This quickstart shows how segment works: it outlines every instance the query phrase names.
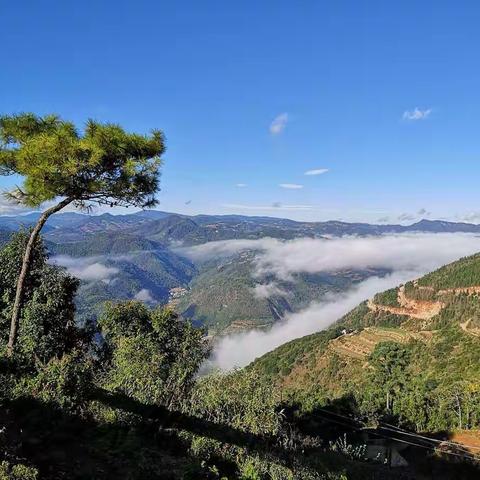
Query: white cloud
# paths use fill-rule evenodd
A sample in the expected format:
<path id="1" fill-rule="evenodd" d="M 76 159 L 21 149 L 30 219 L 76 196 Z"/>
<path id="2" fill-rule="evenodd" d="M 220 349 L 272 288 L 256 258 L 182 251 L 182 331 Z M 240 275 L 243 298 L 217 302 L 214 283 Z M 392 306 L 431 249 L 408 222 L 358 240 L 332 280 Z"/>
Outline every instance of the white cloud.
<path id="1" fill-rule="evenodd" d="M 476 211 L 478 212 L 471 212 L 459 218 L 462 220 L 462 221 L 472 223 L 479 223 L 480 221 L 480 212 Z"/>
<path id="2" fill-rule="evenodd" d="M 405 120 L 412 121 L 423 120 L 427 119 L 430 115 L 432 111 L 433 110 L 429 109 L 422 110 L 417 107 L 414 108 L 416 109 L 409 111 L 408 110 L 404 112 L 402 118 Z"/>
<path id="3" fill-rule="evenodd" d="M 114 267 L 108 267 L 101 263 L 97 262 L 92 262 L 91 260 L 84 258 L 75 258 L 64 255 L 59 255 L 51 259 L 52 263 L 65 267 L 71 275 L 82 280 L 93 281 L 101 280 L 102 281 L 108 281 L 112 277 L 119 272 L 119 269 Z"/>
<path id="4" fill-rule="evenodd" d="M 153 302 L 154 300 L 150 291 L 151 290 L 145 289 L 141 289 L 134 297 L 135 300 L 137 300 L 145 302 Z"/>
<path id="5" fill-rule="evenodd" d="M 30 208 L 26 208 L 25 206 L 10 201 L 2 195 L 0 195 L 0 215 L 17 215 L 31 212 L 35 209 Z"/>
<path id="6" fill-rule="evenodd" d="M 330 295 L 322 302 L 315 302 L 300 312 L 288 314 L 282 321 L 276 324 L 269 331 L 262 331 L 252 330 L 248 332 L 231 335 L 223 338 L 215 345 L 211 358 L 208 363 L 208 368 L 219 368 L 227 370 L 248 365 L 251 361 L 289 341 L 324 329 L 340 318 L 364 300 L 368 299 L 378 292 L 390 288 L 415 277 L 417 272 L 399 272 L 382 278 L 374 277 L 366 280 L 353 289 L 341 295 Z"/>
<path id="7" fill-rule="evenodd" d="M 269 331 L 253 331 L 232 335 L 221 339 L 215 346 L 211 362 L 222 369 L 246 365 L 255 358 L 290 340 L 324 329 L 364 300 L 379 292 L 420 276 L 445 264 L 480 250 L 480 237 L 466 234 L 403 234 L 378 237 L 346 237 L 327 240 L 306 238 L 288 241 L 280 241 L 275 239 L 245 240 L 235 240 L 192 247 L 196 255 L 213 256 L 220 254 L 231 254 L 248 248 L 258 250 L 255 275 L 272 274 L 279 278 L 290 278 L 293 273 L 305 272 L 310 273 L 351 269 L 383 268 L 391 270 L 391 274 L 384 277 L 371 277 L 344 294 L 327 296 L 322 302 L 314 302 L 304 310 L 286 315 L 282 322 L 277 323 Z M 268 293 L 268 286 L 263 293 Z"/>
<path id="8" fill-rule="evenodd" d="M 254 211 L 271 210 L 300 211 L 310 210 L 314 209 L 312 205 L 298 205 L 282 204 L 278 202 L 275 202 L 270 205 L 257 205 L 235 204 L 222 204 L 222 207 L 230 209 L 243 210 L 256 210 Z"/>
<path id="9" fill-rule="evenodd" d="M 328 172 L 329 170 L 330 169 L 322 168 L 321 169 L 317 169 L 307 170 L 304 174 L 304 175 L 311 176 L 320 175 Z"/>
<path id="10" fill-rule="evenodd" d="M 473 235 L 449 234 L 403 234 L 374 237 L 345 237 L 330 239 L 317 239 L 305 238 L 282 242 L 271 243 L 258 255 L 257 266 L 257 274 L 274 273 L 277 277 L 288 279 L 292 273 L 313 273 L 325 271 L 333 271 L 345 269 L 388 268 L 395 270 L 416 270 L 418 265 L 422 265 L 425 272 L 461 257 L 480 250 L 480 237 Z"/>
<path id="11" fill-rule="evenodd" d="M 437 234 L 407 233 L 394 235 L 359 237 L 352 236 L 331 238 L 302 238 L 285 241 L 271 238 L 218 241 L 181 249 L 181 252 L 195 260 L 207 260 L 211 258 L 229 256 L 247 250 L 257 251 L 256 260 L 256 275 L 273 274 L 282 279 L 290 279 L 293 273 L 313 273 L 352 269 L 385 268 L 396 270 L 417 270 L 420 264 L 422 271 L 431 270 L 466 255 L 480 251 L 480 237 L 472 234 L 442 233 Z"/>
<path id="12" fill-rule="evenodd" d="M 416 218 L 411 214 L 407 213 L 403 213 L 397 217 L 397 220 L 401 222 L 405 222 L 412 221 Z"/>
<path id="13" fill-rule="evenodd" d="M 268 237 L 257 240 L 244 239 L 234 240 L 229 240 L 209 242 L 203 244 L 190 247 L 185 247 L 177 248 L 178 252 L 196 261 L 208 260 L 218 257 L 227 257 L 241 252 L 247 250 L 254 250 L 263 251 L 275 245 L 278 240 Z"/>
<path id="14" fill-rule="evenodd" d="M 235 186 L 238 188 L 243 188 L 247 187 L 247 184 L 243 183 L 237 183 Z"/>
<path id="15" fill-rule="evenodd" d="M 256 284 L 253 291 L 255 298 L 263 299 L 271 297 L 276 295 L 289 296 L 289 293 L 281 288 L 274 282 L 263 284 Z"/>
<path id="16" fill-rule="evenodd" d="M 274 119 L 270 125 L 269 129 L 271 134 L 273 135 L 277 135 L 281 133 L 282 133 L 286 126 L 288 121 L 288 114 L 286 113 L 282 113 L 274 118 Z"/>
<path id="17" fill-rule="evenodd" d="M 279 187 L 286 189 L 302 189 L 304 185 L 292 183 L 282 183 L 278 185 L 281 186 Z"/>

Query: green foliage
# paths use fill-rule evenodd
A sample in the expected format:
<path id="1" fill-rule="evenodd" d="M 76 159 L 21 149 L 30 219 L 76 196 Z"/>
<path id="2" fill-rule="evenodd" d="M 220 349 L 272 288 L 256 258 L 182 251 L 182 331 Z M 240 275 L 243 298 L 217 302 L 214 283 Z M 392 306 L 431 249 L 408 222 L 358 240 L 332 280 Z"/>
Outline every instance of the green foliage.
<path id="1" fill-rule="evenodd" d="M 215 373 L 199 379 L 194 388 L 191 397 L 185 407 L 188 413 L 215 423 L 225 425 L 254 434 L 277 434 L 281 426 L 281 419 L 275 408 L 280 400 L 271 385 L 263 380 L 258 373 L 253 370 L 242 370 L 227 374 Z"/>
<path id="2" fill-rule="evenodd" d="M 463 288 L 467 287 L 480 285 L 480 254 L 476 254 L 471 256 L 463 258 L 457 261 L 442 267 L 435 271 L 426 275 L 417 281 L 419 286 L 429 286 L 435 289 Z"/>
<path id="3" fill-rule="evenodd" d="M 242 465 L 240 471 L 240 480 L 261 480 L 262 476 L 259 471 L 262 465 L 256 465 L 252 459 L 250 459 Z"/>
<path id="4" fill-rule="evenodd" d="M 181 320 L 168 308 L 149 309 L 139 302 L 132 301 L 108 305 L 98 322 L 105 341 L 104 354 L 105 371 L 104 384 L 108 390 L 121 392 L 147 404 L 161 404 L 170 407 L 177 406 L 188 393 L 200 364 L 208 355 L 209 349 L 203 337 L 203 331 L 195 328 L 189 323 Z"/>
<path id="5" fill-rule="evenodd" d="M 47 403 L 52 403 L 57 405 L 63 410 L 70 413 L 75 412 L 80 413 L 86 409 L 87 403 L 91 396 L 93 369 L 92 361 L 82 351 L 75 350 L 70 353 L 65 354 L 60 358 L 52 358 L 27 385 L 21 385 L 23 392 L 30 391 L 33 396 Z"/>
<path id="6" fill-rule="evenodd" d="M 338 452 L 352 459 L 361 460 L 366 460 L 366 445 L 359 445 L 353 444 L 348 442 L 347 436 L 345 433 L 344 436 L 339 438 L 334 441 L 330 442 L 330 449 L 335 452 Z"/>
<path id="7" fill-rule="evenodd" d="M 23 253 L 25 249 L 28 239 L 28 233 L 25 231 L 21 231 L 12 235 L 8 243 L 4 245 L 0 251 L 0 263 L 1 273 L 0 277 L 1 307 L 2 316 L 4 319 L 9 317 L 13 304 L 16 288 L 16 282 L 21 269 Z M 34 246 L 34 252 L 30 270 L 29 271 L 25 283 L 24 298 L 29 299 L 40 282 L 40 281 L 47 257 L 47 253 L 44 245 L 41 239 L 37 239 Z M 2 324 L 2 332 L 8 327 Z"/>
<path id="8" fill-rule="evenodd" d="M 435 317 L 431 328 L 436 329 L 446 327 L 449 325 L 469 322 L 469 327 L 480 328 L 480 297 L 476 295 L 458 294 L 460 295 L 455 295 L 448 299 L 448 302 L 444 309 Z"/>
<path id="9" fill-rule="evenodd" d="M 408 316 L 395 314 L 388 312 L 378 311 L 376 312 L 369 309 L 366 302 L 362 302 L 359 306 L 354 309 L 339 320 L 338 320 L 333 328 L 337 329 L 346 328 L 352 330 L 361 330 L 364 328 L 373 326 L 378 327 L 398 327 L 409 318 Z"/>
<path id="10" fill-rule="evenodd" d="M 380 410 L 378 402 L 385 402 L 385 412 L 390 412 L 396 398 L 409 380 L 408 374 L 406 369 L 409 364 L 410 358 L 410 352 L 409 348 L 395 342 L 382 342 L 376 345 L 369 359 L 372 369 L 369 375 L 368 387 L 375 393 L 369 397 L 374 400 L 376 409 Z M 366 398 L 370 392 L 366 391 L 365 396 Z"/>
<path id="11" fill-rule="evenodd" d="M 324 351 L 328 345 L 329 341 L 341 335 L 341 328 L 334 326 L 332 328 L 285 343 L 273 351 L 266 354 L 255 360 L 249 368 L 253 368 L 259 373 L 268 377 L 273 378 L 277 376 L 287 376 L 299 362 L 307 363 L 309 354 L 313 352 L 318 354 Z"/>
<path id="12" fill-rule="evenodd" d="M 415 286 L 414 282 L 407 282 L 404 287 L 405 291 L 405 296 L 410 299 L 424 301 L 438 301 L 437 294 L 436 290 L 432 287 L 421 287 Z"/>
<path id="13" fill-rule="evenodd" d="M 82 133 L 77 130 L 73 123 L 65 121 L 54 115 L 40 117 L 29 113 L 0 117 L 0 166 L 3 174 L 17 174 L 24 178 L 23 186 L 10 192 L 10 196 L 19 202 L 31 206 L 37 206 L 44 202 L 60 197 L 71 199 L 77 206 L 84 207 L 90 201 L 107 204 L 146 207 L 156 205 L 155 195 L 159 185 L 159 178 L 160 157 L 165 150 L 163 135 L 157 129 L 149 136 L 127 133 L 120 126 L 112 124 L 102 124 L 92 120 L 88 121 Z"/>
<path id="14" fill-rule="evenodd" d="M 70 276 L 63 269 L 46 264 L 47 256 L 42 240 L 38 240 L 34 250 L 32 266 L 27 277 L 18 342 L 17 357 L 28 364 L 35 362 L 47 363 L 51 358 L 60 356 L 80 343 L 88 342 L 89 331 L 77 328 L 74 319 L 75 311 L 74 298 L 78 285 L 78 280 Z M 28 240 L 28 233 L 20 232 L 12 236 L 11 240 L 0 252 L 0 348 L 4 348 L 7 341 L 9 321 L 13 305 L 15 292 L 14 288 L 21 266 L 22 253 Z"/>
<path id="15" fill-rule="evenodd" d="M 0 463 L 0 480 L 36 480 L 39 478 L 37 469 L 21 464 L 11 464 L 8 462 L 4 461 Z"/>
<path id="16" fill-rule="evenodd" d="M 381 305 L 396 307 L 399 307 L 400 305 L 398 301 L 398 288 L 393 288 L 380 293 L 376 294 L 373 299 L 374 303 Z"/>

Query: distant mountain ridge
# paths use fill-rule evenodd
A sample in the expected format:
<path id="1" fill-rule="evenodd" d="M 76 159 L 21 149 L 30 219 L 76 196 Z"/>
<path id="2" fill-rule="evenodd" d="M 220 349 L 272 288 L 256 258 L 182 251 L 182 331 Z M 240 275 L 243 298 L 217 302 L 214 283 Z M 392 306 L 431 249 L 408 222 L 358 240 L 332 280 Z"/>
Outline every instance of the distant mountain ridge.
<path id="1" fill-rule="evenodd" d="M 126 230 L 153 240 L 197 244 L 209 241 L 243 238 L 259 238 L 265 236 L 286 239 L 307 236 L 314 237 L 324 235 L 340 236 L 345 235 L 376 235 L 415 232 L 436 233 L 480 233 L 480 224 L 424 219 L 410 225 L 390 224 L 351 223 L 341 221 L 303 222 L 273 217 L 237 215 L 197 215 L 191 216 L 154 210 L 149 210 L 122 215 L 106 213 L 99 215 L 88 215 L 72 212 L 59 213 L 51 217 L 44 230 L 45 234 L 53 239 L 60 236 L 62 241 L 77 240 L 83 236 L 103 231 L 115 231 Z M 29 227 L 38 220 L 39 212 L 24 215 L 10 216 L 0 216 L 0 229 L 13 231 L 22 227 Z"/>

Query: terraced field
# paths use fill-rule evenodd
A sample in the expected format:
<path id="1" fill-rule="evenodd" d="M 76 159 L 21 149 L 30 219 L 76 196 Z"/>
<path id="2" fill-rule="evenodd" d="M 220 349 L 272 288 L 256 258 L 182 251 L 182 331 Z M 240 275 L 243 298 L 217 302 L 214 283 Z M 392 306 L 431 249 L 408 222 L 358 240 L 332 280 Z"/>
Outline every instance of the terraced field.
<path id="1" fill-rule="evenodd" d="M 331 341 L 328 348 L 332 352 L 334 352 L 341 356 L 345 356 L 360 359 L 366 359 L 374 349 L 378 343 L 386 341 L 392 341 L 400 343 L 406 343 L 412 339 L 427 340 L 431 332 L 417 333 L 411 332 L 404 330 L 387 328 L 369 327 L 359 332 L 347 333 Z M 329 354 L 328 350 L 326 353 Z"/>

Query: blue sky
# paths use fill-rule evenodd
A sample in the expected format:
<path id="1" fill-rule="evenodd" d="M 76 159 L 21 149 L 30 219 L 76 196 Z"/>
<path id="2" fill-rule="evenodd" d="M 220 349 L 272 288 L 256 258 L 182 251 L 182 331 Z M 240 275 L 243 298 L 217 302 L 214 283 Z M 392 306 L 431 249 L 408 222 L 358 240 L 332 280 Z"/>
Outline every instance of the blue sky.
<path id="1" fill-rule="evenodd" d="M 0 65 L 0 112 L 32 111 L 41 114 L 55 112 L 81 125 L 87 118 L 117 122 L 136 132 L 160 127 L 166 134 L 168 145 L 162 179 L 161 209 L 186 213 L 240 213 L 279 216 L 305 220 L 412 221 L 422 216 L 480 221 L 480 154 L 478 113 L 480 105 L 480 64 L 478 60 L 480 5 L 477 1 L 289 1 L 122 1 L 114 0 L 73 2 L 46 0 L 42 1 L 0 2 L 2 58 Z M 304 175 L 307 170 L 329 169 L 319 175 Z M 0 186 L 7 189 L 12 180 L 0 179 Z"/>

